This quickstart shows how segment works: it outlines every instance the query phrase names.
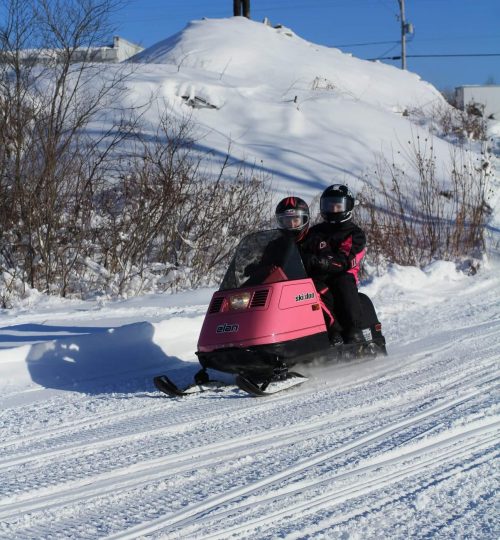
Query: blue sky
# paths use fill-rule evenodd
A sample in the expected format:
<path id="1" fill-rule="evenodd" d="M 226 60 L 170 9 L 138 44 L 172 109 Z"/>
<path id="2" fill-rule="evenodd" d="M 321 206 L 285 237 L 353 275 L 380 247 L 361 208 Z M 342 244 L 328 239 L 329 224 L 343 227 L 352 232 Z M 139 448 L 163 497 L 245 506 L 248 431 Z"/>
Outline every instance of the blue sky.
<path id="1" fill-rule="evenodd" d="M 449 89 L 464 84 L 500 83 L 500 56 L 478 57 L 410 58 L 411 54 L 463 54 L 500 53 L 500 0 L 405 0 L 406 20 L 414 25 L 415 32 L 407 44 L 408 68 L 441 89 Z M 399 5 L 397 0 L 250 0 L 252 20 L 261 21 L 267 16 L 273 24 L 283 24 L 305 39 L 322 45 L 335 46 L 358 57 L 368 59 L 400 55 Z M 183 29 L 188 21 L 205 17 L 220 18 L 232 16 L 233 0 L 128 0 L 126 6 L 112 17 L 118 35 L 147 47 L 152 45 Z M 400 60 L 384 62 L 400 66 Z"/>

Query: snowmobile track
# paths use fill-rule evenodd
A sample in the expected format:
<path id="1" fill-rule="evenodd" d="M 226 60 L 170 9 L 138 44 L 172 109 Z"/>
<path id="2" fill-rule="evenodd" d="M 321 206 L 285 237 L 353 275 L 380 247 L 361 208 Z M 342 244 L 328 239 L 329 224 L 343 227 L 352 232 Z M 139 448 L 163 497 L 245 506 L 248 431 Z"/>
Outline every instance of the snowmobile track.
<path id="1" fill-rule="evenodd" d="M 321 454 L 311 459 L 307 459 L 292 467 L 288 468 L 282 472 L 253 483 L 251 485 L 237 488 L 223 494 L 212 497 L 200 504 L 166 518 L 161 518 L 150 523 L 131 528 L 127 532 L 109 536 L 109 540 L 131 538 L 156 532 L 166 528 L 170 529 L 174 526 L 178 527 L 185 523 L 190 523 L 199 516 L 208 514 L 223 506 L 248 497 L 264 489 L 293 480 L 300 474 L 312 467 L 317 466 L 363 447 L 369 446 L 379 441 L 384 440 L 389 436 L 403 430 L 417 425 L 421 422 L 455 407 L 477 396 L 480 392 L 471 392 L 455 400 L 433 407 L 407 420 L 401 421 L 371 433 L 336 449 Z M 497 435 L 491 439 L 492 443 Z M 424 466 L 427 467 L 431 461 Z"/>
<path id="2" fill-rule="evenodd" d="M 282 493 L 261 499 L 260 503 L 269 506 L 276 506 L 281 502 L 280 509 L 263 517 L 248 518 L 243 526 L 225 529 L 224 534 L 240 532 L 259 526 L 270 527 L 283 517 L 284 511 L 303 516 L 314 514 L 338 504 L 368 494 L 373 491 L 380 490 L 410 478 L 425 471 L 432 471 L 458 458 L 468 456 L 472 451 L 479 452 L 490 449 L 489 453 L 484 452 L 477 458 L 477 462 L 489 460 L 496 452 L 491 450 L 498 433 L 498 422 L 492 436 L 490 427 L 472 429 L 453 440 L 449 440 L 442 444 L 430 443 L 429 448 L 421 447 L 413 452 L 406 453 L 398 457 L 379 461 L 373 465 L 361 466 L 319 482 L 302 482 L 300 488 L 293 490 L 281 489 Z M 254 509 L 254 504 L 242 504 L 229 510 L 213 511 L 204 511 L 205 521 L 210 520 L 216 522 L 246 511 L 251 514 Z M 433 446 L 445 451 L 436 459 L 434 455 L 402 470 L 393 470 L 397 465 L 401 465 L 415 454 L 421 454 L 422 450 L 427 450 Z M 304 493 L 308 489 L 317 491 L 321 488 L 322 496 L 309 495 L 306 502 L 302 502 Z M 490 434 L 489 438 L 484 438 L 479 445 L 475 440 L 472 444 L 466 440 L 484 433 Z M 355 483 L 355 487 L 337 488 L 336 482 L 347 484 Z M 290 498 L 297 496 L 301 502 L 291 503 Z M 386 498 L 379 502 L 380 507 L 385 505 L 390 499 Z M 217 534 L 206 536 L 205 539 L 216 538 Z M 433 482 L 440 478 L 433 476 Z M 367 480 L 359 479 L 368 476 Z M 448 450 L 448 445 L 454 448 Z M 447 470 L 445 474 L 451 474 Z"/>
<path id="3" fill-rule="evenodd" d="M 313 378 L 305 387 L 261 400 L 231 399 L 231 395 L 203 394 L 187 401 L 122 396 L 125 409 L 114 415 L 100 411 L 101 397 L 89 397 L 77 428 L 71 426 L 69 416 L 61 426 L 52 425 L 44 435 L 42 426 L 16 444 L 13 437 L 2 445 L 9 454 L 1 464 L 0 537 L 18 540 L 47 537 L 84 538 L 90 526 L 94 536 L 133 538 L 147 534 L 160 534 L 162 538 L 221 538 L 219 520 L 238 538 L 260 537 L 258 531 L 287 526 L 278 516 L 288 514 L 297 531 L 299 514 L 309 521 L 309 528 L 333 527 L 349 518 L 363 521 L 365 506 L 358 508 L 357 500 L 373 500 L 373 516 L 399 504 L 400 483 L 409 494 L 432 491 L 434 483 L 453 486 L 455 476 L 484 470 L 492 459 L 499 425 L 491 421 L 499 385 L 492 352 L 480 366 L 473 363 L 451 365 L 445 358 L 437 358 L 431 352 L 403 368 L 397 356 L 363 365 L 335 365 L 330 374 L 341 377 L 338 384 Z M 151 403 L 147 425 L 140 421 L 145 398 Z M 480 494 L 487 509 L 493 502 L 486 488 Z M 208 425 L 204 419 L 207 407 L 217 410 Z M 469 507 L 461 519 L 467 520 L 476 511 Z M 43 449 L 41 453 L 29 452 L 30 443 Z M 413 487 L 412 477 L 422 478 L 421 486 Z M 453 424 L 458 420 L 465 422 L 463 430 Z M 84 511 L 86 520 L 71 517 Z M 201 491 L 193 490 L 193 485 L 207 485 Z M 215 470 L 220 474 L 213 478 L 208 472 Z M 396 399 L 397 408 L 387 410 Z M 481 426 L 480 418 L 490 419 Z M 101 518 L 104 507 L 107 520 Z"/>

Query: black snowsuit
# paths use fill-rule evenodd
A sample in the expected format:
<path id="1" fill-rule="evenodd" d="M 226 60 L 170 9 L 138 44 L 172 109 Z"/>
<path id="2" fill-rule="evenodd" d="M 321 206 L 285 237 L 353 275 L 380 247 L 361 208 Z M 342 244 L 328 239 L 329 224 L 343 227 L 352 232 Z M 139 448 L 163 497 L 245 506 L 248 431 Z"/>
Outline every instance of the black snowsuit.
<path id="1" fill-rule="evenodd" d="M 304 251 L 303 258 L 309 275 L 315 279 L 326 284 L 333 295 L 333 310 L 346 334 L 363 328 L 363 314 L 357 288 L 358 280 L 359 264 L 365 253 L 366 237 L 362 229 L 350 220 L 339 224 L 324 222 L 311 228 L 304 242 Z"/>

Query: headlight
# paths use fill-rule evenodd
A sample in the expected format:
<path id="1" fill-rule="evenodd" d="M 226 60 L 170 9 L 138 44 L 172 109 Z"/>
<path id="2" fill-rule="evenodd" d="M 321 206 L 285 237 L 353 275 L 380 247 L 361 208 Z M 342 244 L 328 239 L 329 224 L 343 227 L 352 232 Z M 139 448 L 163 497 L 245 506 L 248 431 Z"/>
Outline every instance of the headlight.
<path id="1" fill-rule="evenodd" d="M 237 294 L 229 296 L 229 305 L 231 310 L 242 310 L 247 308 L 249 304 L 251 295 L 248 291 L 244 293 Z"/>

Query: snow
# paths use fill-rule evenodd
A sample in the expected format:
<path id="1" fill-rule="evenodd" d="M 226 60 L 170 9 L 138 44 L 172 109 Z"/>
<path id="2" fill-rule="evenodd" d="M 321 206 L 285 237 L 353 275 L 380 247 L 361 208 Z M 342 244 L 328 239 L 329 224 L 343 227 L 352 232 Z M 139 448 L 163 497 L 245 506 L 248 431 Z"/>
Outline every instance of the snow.
<path id="1" fill-rule="evenodd" d="M 67 300 L 48 297 L 34 291 L 13 309 L 0 311 L 0 539 L 70 538 L 263 539 L 371 539 L 444 538 L 490 539 L 499 538 L 498 483 L 500 316 L 500 263 L 494 249 L 498 244 L 498 185 L 493 182 L 490 251 L 475 275 L 466 275 L 449 262 L 437 261 L 422 270 L 392 265 L 385 274 L 363 283 L 362 290 L 373 299 L 388 343 L 389 356 L 301 368 L 309 380 L 297 388 L 266 398 L 252 398 L 233 388 L 176 399 L 164 398 L 152 385 L 152 376 L 166 372 L 180 384 L 190 382 L 198 367 L 194 350 L 213 288 L 125 299 Z M 361 174 L 372 165 L 372 152 L 392 147 L 421 129 L 399 113 L 416 102 L 425 107 L 440 98 L 436 90 L 415 75 L 382 65 L 365 62 L 304 41 L 287 29 L 275 29 L 237 18 L 191 22 L 185 31 L 143 52 L 130 83 L 136 103 L 154 92 L 171 101 L 179 114 L 187 107 L 181 95 L 200 96 L 220 108 L 191 110 L 205 132 L 204 145 L 223 153 L 230 137 L 237 151 L 276 174 L 276 194 L 286 191 L 312 198 L 334 178 L 351 179 L 354 190 L 371 179 Z M 442 160 L 450 145 L 440 139 L 435 145 Z M 321 90 L 311 90 L 315 77 Z"/>
<path id="2" fill-rule="evenodd" d="M 362 288 L 375 302 L 388 341 L 389 357 L 303 368 L 309 379 L 303 386 L 265 399 L 251 398 L 234 389 L 176 399 L 162 398 L 152 385 L 152 376 L 167 371 L 176 381 L 188 383 L 198 366 L 193 353 L 211 290 L 104 303 L 63 302 L 40 315 L 35 305 L 28 311 L 3 313 L 0 319 L 4 344 L 24 343 L 0 349 L 2 452 L 0 460 L 0 538 L 342 538 L 496 538 L 500 529 L 495 505 L 498 486 L 498 361 L 500 354 L 499 262 L 471 277 L 457 272 L 451 263 L 437 263 L 423 270 L 397 267 Z"/>
<path id="3" fill-rule="evenodd" d="M 199 148 L 212 152 L 213 156 L 222 160 L 230 146 L 232 157 L 238 157 L 271 177 L 276 195 L 295 194 L 310 200 L 332 182 L 348 182 L 355 191 L 373 182 L 374 171 L 382 153 L 404 165 L 398 154 L 419 136 L 424 140 L 430 132 L 403 116 L 404 111 L 419 109 L 427 115 L 427 122 L 431 122 L 436 108 L 446 106 L 443 97 L 434 87 L 414 74 L 380 63 L 361 60 L 332 49 L 307 42 L 286 28 L 277 29 L 242 18 L 194 21 L 182 32 L 141 52 L 133 58 L 133 75 L 128 83 L 129 95 L 123 106 L 143 107 L 152 99 L 149 111 L 143 115 L 154 126 L 159 114 L 166 111 L 180 118 L 191 117 L 198 127 Z M 434 143 L 438 161 L 438 173 L 444 181 L 448 180 L 450 144 L 437 138 Z M 190 108 L 183 97 L 203 99 L 218 109 Z"/>

